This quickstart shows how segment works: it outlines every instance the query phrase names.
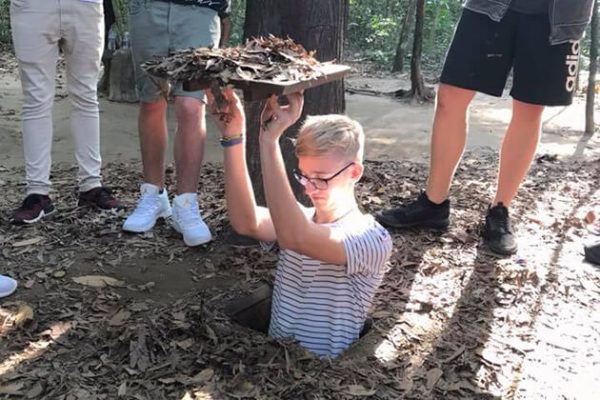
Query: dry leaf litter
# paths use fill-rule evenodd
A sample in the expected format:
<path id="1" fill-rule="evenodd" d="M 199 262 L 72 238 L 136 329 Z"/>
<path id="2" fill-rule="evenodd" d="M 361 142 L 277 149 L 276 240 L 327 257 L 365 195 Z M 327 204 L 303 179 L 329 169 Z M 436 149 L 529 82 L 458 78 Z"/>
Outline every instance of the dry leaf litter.
<path id="1" fill-rule="evenodd" d="M 254 247 L 233 247 L 227 244 L 228 233 L 221 166 L 203 166 L 199 194 L 202 213 L 216 239 L 205 247 L 187 249 L 172 229 L 162 223 L 144 235 L 127 235 L 120 230 L 125 213 L 102 213 L 76 208 L 76 168 L 60 166 L 53 168 L 54 197 L 59 211 L 53 219 L 31 227 L 9 226 L 10 211 L 21 201 L 23 170 L 0 169 L 6 180 L 0 208 L 1 271 L 20 280 L 19 292 L 0 303 L 0 398 L 55 399 L 356 399 L 444 399 L 581 398 L 565 392 L 570 382 L 582 380 L 582 390 L 598 387 L 600 358 L 600 272 L 582 261 L 581 241 L 585 231 L 585 217 L 594 201 L 599 204 L 599 162 L 577 163 L 537 160 L 512 209 L 521 245 L 519 255 L 500 260 L 480 245 L 478 226 L 494 188 L 496 157 L 491 153 L 465 156 L 453 188 L 452 226 L 447 233 L 393 232 L 395 246 L 390 270 L 376 298 L 373 329 L 359 342 L 335 361 L 319 361 L 293 343 L 275 341 L 262 334 L 232 323 L 223 310 L 228 301 L 272 280 L 277 256 Z M 426 180 L 424 166 L 407 162 L 367 162 L 365 175 L 358 189 L 361 206 L 370 213 L 416 195 Z M 119 197 L 133 206 L 137 193 L 140 165 L 123 163 L 106 166 L 104 175 Z M 172 167 L 166 170 L 168 189 L 175 187 Z"/>
<path id="2" fill-rule="evenodd" d="M 266 80 L 275 82 L 298 81 L 313 79 L 317 77 L 319 73 L 316 67 L 319 63 L 313 56 L 315 52 L 308 52 L 299 44 L 290 39 L 281 39 L 271 35 L 267 37 L 254 38 L 239 46 L 227 48 L 200 48 L 179 50 L 166 57 L 156 57 L 142 65 L 148 73 L 161 78 L 179 81 L 192 80 L 204 80 L 208 81 L 217 80 L 225 84 L 232 80 Z"/>

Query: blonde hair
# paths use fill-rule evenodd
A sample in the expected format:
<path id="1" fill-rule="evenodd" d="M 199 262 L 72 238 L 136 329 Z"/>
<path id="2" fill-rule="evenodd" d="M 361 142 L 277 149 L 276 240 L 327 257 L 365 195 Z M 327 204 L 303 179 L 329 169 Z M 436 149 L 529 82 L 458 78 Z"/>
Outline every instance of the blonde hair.
<path id="1" fill-rule="evenodd" d="M 308 116 L 303 125 L 296 140 L 295 149 L 296 156 L 322 156 L 326 154 L 334 153 L 349 157 L 358 161 L 362 161 L 364 150 L 364 134 L 362 126 L 356 121 L 344 115 L 334 114 L 328 115 Z"/>

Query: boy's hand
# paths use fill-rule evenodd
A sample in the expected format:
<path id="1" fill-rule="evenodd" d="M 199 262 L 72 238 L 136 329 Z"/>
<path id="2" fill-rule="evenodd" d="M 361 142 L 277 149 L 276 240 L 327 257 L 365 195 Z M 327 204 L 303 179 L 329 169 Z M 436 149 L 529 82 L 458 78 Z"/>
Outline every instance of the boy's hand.
<path id="1" fill-rule="evenodd" d="M 266 103 L 261 116 L 261 137 L 266 138 L 274 139 L 278 140 L 281 135 L 301 117 L 304 101 L 303 92 L 289 94 L 286 96 L 288 100 L 288 105 L 283 106 L 278 103 L 277 96 L 271 96 Z"/>
<path id="2" fill-rule="evenodd" d="M 245 119 L 245 115 L 241 101 L 231 88 L 226 88 L 222 93 L 227 102 L 222 108 L 219 108 L 213 94 L 208 90 L 205 92 L 208 100 L 208 108 L 210 113 L 214 118 L 215 124 L 220 132 L 222 137 L 228 137 L 237 136 L 245 133 L 246 124 Z"/>

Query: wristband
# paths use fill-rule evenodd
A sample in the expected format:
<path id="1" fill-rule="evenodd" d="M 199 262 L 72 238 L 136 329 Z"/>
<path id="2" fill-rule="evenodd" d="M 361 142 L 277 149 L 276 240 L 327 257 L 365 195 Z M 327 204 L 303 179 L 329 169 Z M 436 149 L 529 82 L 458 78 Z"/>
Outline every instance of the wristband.
<path id="1" fill-rule="evenodd" d="M 220 143 L 223 148 L 230 147 L 244 142 L 244 138 L 242 133 L 238 135 L 229 137 L 224 137 L 220 138 Z"/>
<path id="2" fill-rule="evenodd" d="M 243 138 L 243 133 L 240 133 L 240 134 L 229 136 L 223 136 L 219 139 L 221 143 L 231 141 L 236 139 Z"/>

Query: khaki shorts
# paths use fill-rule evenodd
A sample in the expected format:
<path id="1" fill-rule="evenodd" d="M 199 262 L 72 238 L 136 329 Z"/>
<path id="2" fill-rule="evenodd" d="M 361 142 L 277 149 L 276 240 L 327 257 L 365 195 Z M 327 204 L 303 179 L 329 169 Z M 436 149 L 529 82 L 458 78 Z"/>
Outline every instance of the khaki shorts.
<path id="1" fill-rule="evenodd" d="M 196 91 L 192 92 L 184 91 L 180 82 L 172 86 L 167 81 L 150 76 L 139 66 L 154 55 L 165 56 L 176 50 L 194 47 L 217 47 L 220 37 L 220 21 L 217 12 L 209 8 L 177 4 L 155 0 L 129 0 L 129 27 L 137 90 L 141 102 L 154 102 L 167 95 L 193 97 L 204 100 L 204 95 L 202 91 Z"/>

